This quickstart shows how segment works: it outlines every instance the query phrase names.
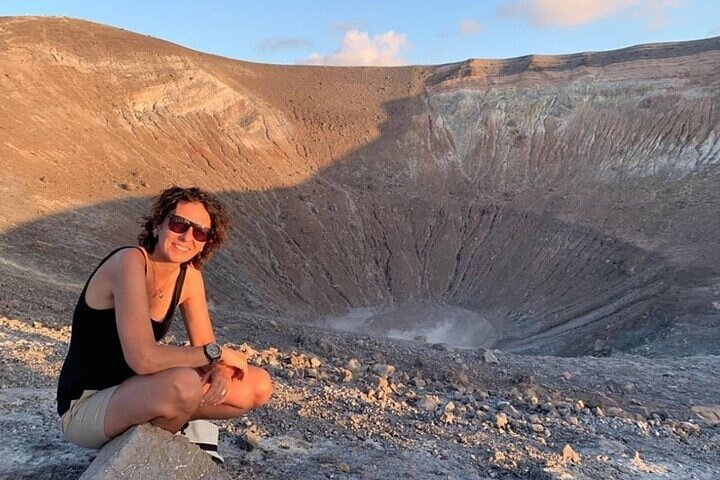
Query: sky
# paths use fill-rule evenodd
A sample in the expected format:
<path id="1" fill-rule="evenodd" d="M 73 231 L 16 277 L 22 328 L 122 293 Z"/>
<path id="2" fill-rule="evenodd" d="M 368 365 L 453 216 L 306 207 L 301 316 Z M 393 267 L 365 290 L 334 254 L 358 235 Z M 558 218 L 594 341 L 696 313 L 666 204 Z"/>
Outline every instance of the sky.
<path id="1" fill-rule="evenodd" d="M 75 17 L 114 26 L 159 38 L 197 50 L 246 61 L 277 64 L 354 65 L 384 66 L 418 64 L 432 65 L 456 62 L 472 58 L 509 58 L 532 54 L 558 54 L 610 50 L 638 44 L 701 39 L 720 35 L 720 0 L 362 0 L 264 0 L 260 1 L 184 0 L 169 1 L 139 0 L 108 1 L 98 0 L 1 0 L 0 15 L 45 15 Z"/>

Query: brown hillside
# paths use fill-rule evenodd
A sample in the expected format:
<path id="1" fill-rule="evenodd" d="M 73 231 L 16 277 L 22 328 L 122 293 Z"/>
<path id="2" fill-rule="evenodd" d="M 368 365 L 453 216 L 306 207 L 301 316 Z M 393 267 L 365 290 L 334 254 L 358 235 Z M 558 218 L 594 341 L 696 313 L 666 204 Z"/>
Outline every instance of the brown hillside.
<path id="1" fill-rule="evenodd" d="M 552 57 L 534 56 L 500 61 L 480 60 L 431 67 L 351 68 L 259 65 L 208 55 L 134 33 L 77 20 L 29 17 L 0 19 L 0 157 L 5 204 L 0 208 L 0 261 L 4 274 L 0 305 L 13 313 L 67 321 L 67 310 L 96 260 L 114 245 L 132 243 L 148 197 L 170 184 L 196 184 L 221 193 L 233 211 L 234 229 L 228 246 L 207 269 L 213 305 L 307 320 L 330 316 L 374 332 L 432 330 L 436 323 L 450 322 L 449 342 L 471 345 L 494 345 L 519 351 L 570 354 L 612 348 L 650 353 L 718 352 L 720 305 L 720 228 L 717 217 L 720 195 L 720 39 L 635 47 L 618 51 Z"/>

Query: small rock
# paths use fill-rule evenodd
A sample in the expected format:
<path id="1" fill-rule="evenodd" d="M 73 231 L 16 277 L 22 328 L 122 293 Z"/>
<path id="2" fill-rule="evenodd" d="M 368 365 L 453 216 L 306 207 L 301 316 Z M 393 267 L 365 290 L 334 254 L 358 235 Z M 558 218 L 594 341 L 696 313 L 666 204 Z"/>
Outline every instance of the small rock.
<path id="1" fill-rule="evenodd" d="M 545 428 L 544 429 L 543 425 L 537 423 L 533 423 L 531 426 L 532 430 L 537 433 L 541 433 L 544 432 Z"/>
<path id="2" fill-rule="evenodd" d="M 494 454 L 494 460 L 497 462 L 501 462 L 505 461 L 506 457 L 506 455 L 501 451 L 495 451 Z"/>
<path id="3" fill-rule="evenodd" d="M 255 449 L 261 444 L 262 438 L 254 427 L 246 430 L 242 436 L 240 441 L 238 442 L 240 447 L 244 450 L 251 451 Z"/>
<path id="4" fill-rule="evenodd" d="M 622 408 L 616 407 L 609 407 L 605 409 L 605 413 L 607 416 L 614 417 L 623 417 L 625 416 L 624 412 Z"/>
<path id="5" fill-rule="evenodd" d="M 417 406 L 418 408 L 424 411 L 433 411 L 440 405 L 440 400 L 438 396 L 434 395 L 425 395 L 418 401 Z"/>
<path id="6" fill-rule="evenodd" d="M 561 375 L 564 380 L 567 381 L 571 381 L 573 377 L 572 373 L 568 371 L 563 371 Z"/>
<path id="7" fill-rule="evenodd" d="M 680 424 L 683 429 L 689 433 L 699 433 L 700 431 L 700 426 L 696 424 L 689 422 L 681 422 L 681 424 Z"/>
<path id="8" fill-rule="evenodd" d="M 301 368 L 305 367 L 306 359 L 304 355 L 300 354 L 294 354 L 290 356 L 290 365 L 295 368 Z"/>
<path id="9" fill-rule="evenodd" d="M 313 368 L 319 368 L 321 365 L 321 361 L 316 357 L 314 357 L 310 359 L 310 366 Z"/>
<path id="10" fill-rule="evenodd" d="M 521 402 L 524 400 L 518 389 L 514 386 L 510 391 L 509 393 L 513 400 L 517 403 L 517 402 Z"/>
<path id="11" fill-rule="evenodd" d="M 390 385 L 387 379 L 383 377 L 376 377 L 378 390 L 383 392 L 384 393 L 389 393 L 391 390 Z"/>
<path id="12" fill-rule="evenodd" d="M 465 372 L 461 371 L 454 372 L 454 385 L 453 385 L 456 389 L 465 388 L 465 386 L 469 385 L 470 381 L 468 376 Z"/>
<path id="13" fill-rule="evenodd" d="M 630 382 L 623 384 L 622 389 L 624 391 L 627 393 L 631 393 L 635 391 L 635 387 L 636 388 L 634 384 Z"/>
<path id="14" fill-rule="evenodd" d="M 373 367 L 373 371 L 379 376 L 383 378 L 387 378 L 393 375 L 395 371 L 395 367 L 391 365 L 381 364 L 377 364 Z"/>
<path id="15" fill-rule="evenodd" d="M 498 429 L 503 429 L 508 425 L 509 421 L 507 415 L 503 413 L 498 413 L 495 417 L 495 424 Z"/>
<path id="16" fill-rule="evenodd" d="M 633 465 L 642 470 L 648 472 L 650 471 L 647 464 L 641 459 L 639 451 L 636 451 L 634 456 L 632 460 L 631 461 Z"/>
<path id="17" fill-rule="evenodd" d="M 360 371 L 361 365 L 360 361 L 354 358 L 351 358 L 348 362 L 346 366 L 346 368 L 355 374 L 356 374 Z"/>
<path id="18" fill-rule="evenodd" d="M 455 414 L 451 411 L 446 411 L 441 415 L 440 419 L 442 422 L 450 424 L 454 423 L 455 419 Z"/>
<path id="19" fill-rule="evenodd" d="M 485 350 L 482 355 L 482 357 L 485 363 L 494 364 L 500 363 L 499 362 L 499 360 L 493 352 L 489 350 Z"/>
<path id="20" fill-rule="evenodd" d="M 581 458 L 579 454 L 573 450 L 573 448 L 567 443 L 563 448 L 562 453 L 562 457 L 564 462 L 570 462 L 574 464 L 578 464 L 580 462 Z"/>

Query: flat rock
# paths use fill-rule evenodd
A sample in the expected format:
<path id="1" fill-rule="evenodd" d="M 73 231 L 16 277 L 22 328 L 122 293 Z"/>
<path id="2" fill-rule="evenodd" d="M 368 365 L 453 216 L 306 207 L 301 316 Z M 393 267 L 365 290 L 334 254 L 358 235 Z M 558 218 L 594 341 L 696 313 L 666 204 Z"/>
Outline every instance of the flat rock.
<path id="1" fill-rule="evenodd" d="M 100 450 L 99 454 L 79 479 L 84 480 L 108 480 L 115 479 L 156 480 L 162 478 L 172 478 L 178 480 L 231 480 L 231 476 L 215 464 L 207 454 L 181 436 L 176 436 L 166 431 L 148 424 L 144 424 L 132 428 L 109 442 Z"/>
<path id="2" fill-rule="evenodd" d="M 710 426 L 716 426 L 720 425 L 720 405 L 715 405 L 711 406 L 693 406 L 691 409 L 693 412 Z"/>

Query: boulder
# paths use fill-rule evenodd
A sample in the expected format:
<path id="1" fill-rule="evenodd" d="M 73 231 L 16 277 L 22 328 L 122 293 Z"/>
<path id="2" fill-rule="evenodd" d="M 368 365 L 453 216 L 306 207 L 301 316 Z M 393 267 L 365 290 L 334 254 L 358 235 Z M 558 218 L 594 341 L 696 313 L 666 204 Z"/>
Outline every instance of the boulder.
<path id="1" fill-rule="evenodd" d="M 79 480 L 109 480 L 113 479 L 156 480 L 162 478 L 172 478 L 178 480 L 231 480 L 230 475 L 214 463 L 208 455 L 183 437 L 174 435 L 162 429 L 146 424 L 142 424 L 131 428 L 105 445 L 100 451 L 98 455 Z"/>

